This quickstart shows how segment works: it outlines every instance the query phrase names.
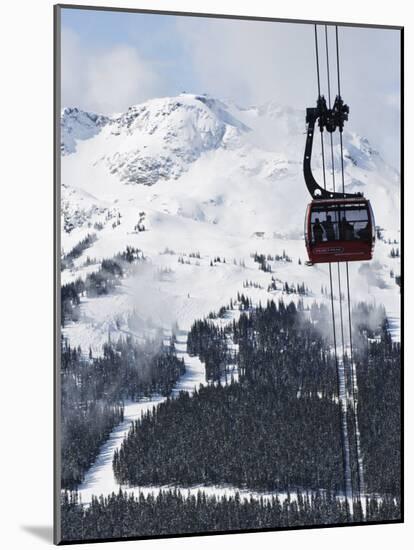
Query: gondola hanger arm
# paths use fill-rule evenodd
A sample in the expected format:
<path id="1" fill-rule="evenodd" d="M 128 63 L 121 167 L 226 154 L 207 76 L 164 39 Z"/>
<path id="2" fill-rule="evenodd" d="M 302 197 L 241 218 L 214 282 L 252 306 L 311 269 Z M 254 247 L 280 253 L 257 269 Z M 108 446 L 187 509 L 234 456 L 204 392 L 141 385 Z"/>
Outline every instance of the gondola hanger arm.
<path id="1" fill-rule="evenodd" d="M 349 108 L 343 101 L 339 94 L 337 95 L 334 104 L 332 108 L 328 108 L 324 95 L 318 97 L 316 107 L 306 109 L 307 134 L 303 166 L 305 182 L 310 193 L 313 199 L 331 199 L 354 198 L 361 197 L 362 193 L 344 193 L 329 191 L 320 186 L 314 178 L 311 167 L 311 160 L 314 134 L 316 122 L 318 122 L 318 126 L 321 132 L 325 130 L 331 133 L 338 129 L 341 133 L 343 130 L 344 122 L 348 120 Z"/>

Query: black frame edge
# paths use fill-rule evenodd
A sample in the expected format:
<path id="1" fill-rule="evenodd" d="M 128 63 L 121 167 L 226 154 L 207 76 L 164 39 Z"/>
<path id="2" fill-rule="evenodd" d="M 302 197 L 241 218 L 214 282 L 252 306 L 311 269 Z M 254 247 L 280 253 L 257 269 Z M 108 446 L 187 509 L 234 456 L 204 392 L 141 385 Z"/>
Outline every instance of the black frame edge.
<path id="1" fill-rule="evenodd" d="M 276 18 L 261 16 L 254 16 L 197 12 L 192 12 L 168 10 L 156 10 L 137 8 L 102 6 L 81 5 L 71 4 L 56 4 L 62 9 L 72 9 L 98 11 L 107 11 L 133 13 L 141 13 L 146 14 L 196 17 L 209 18 L 230 19 L 269 22 L 275 22 L 299 24 L 311 24 L 352 27 L 371 28 L 380 28 L 394 30 L 401 30 L 404 26 L 398 25 L 375 24 L 363 23 L 357 23 L 338 21 L 315 20 L 280 18 Z"/>
<path id="2" fill-rule="evenodd" d="M 53 224 L 54 228 L 53 243 L 54 256 L 53 260 L 54 300 L 54 356 L 53 379 L 54 390 L 53 409 L 53 426 L 54 436 L 53 447 L 54 451 L 53 464 L 53 544 L 61 544 L 61 518 L 60 505 L 61 483 L 61 462 L 60 458 L 61 440 L 60 429 L 61 425 L 60 418 L 60 323 L 60 230 L 60 184 L 60 133 L 61 71 L 61 8 L 58 4 L 53 9 L 53 72 L 53 139 L 54 149 L 53 172 L 53 190 L 54 212 Z"/>
<path id="3" fill-rule="evenodd" d="M 404 474 L 405 463 L 404 458 L 404 450 L 405 440 L 404 427 L 405 413 L 404 409 L 405 399 L 404 392 L 405 370 L 405 359 L 404 355 L 405 349 L 405 319 L 404 312 L 405 306 L 404 302 L 405 284 L 405 235 L 404 218 L 405 214 L 404 209 L 405 187 L 405 168 L 404 133 L 405 129 L 404 120 L 405 116 L 404 93 L 405 80 L 404 65 L 405 61 L 404 38 L 404 28 L 400 28 L 400 33 L 400 133 L 400 201 L 401 209 L 400 216 L 401 248 L 401 262 L 400 267 L 401 271 L 400 306 L 400 333 L 401 355 L 400 405 L 401 427 L 400 457 L 401 465 L 400 477 L 401 487 L 401 522 L 405 523 L 405 508 L 404 503 L 405 499 Z"/>

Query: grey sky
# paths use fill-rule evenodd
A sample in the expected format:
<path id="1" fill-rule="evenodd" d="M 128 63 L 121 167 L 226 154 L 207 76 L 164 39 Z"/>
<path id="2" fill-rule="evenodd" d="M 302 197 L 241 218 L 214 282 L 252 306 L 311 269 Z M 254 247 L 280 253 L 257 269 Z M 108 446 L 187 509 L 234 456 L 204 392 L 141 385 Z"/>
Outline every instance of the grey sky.
<path id="1" fill-rule="evenodd" d="M 302 109 L 315 103 L 317 94 L 314 37 L 314 25 L 305 24 L 232 20 L 66 9 L 62 16 L 62 104 L 102 112 L 120 112 L 130 105 L 157 96 L 174 95 L 184 91 L 199 93 L 205 92 L 220 98 L 229 98 L 243 105 L 256 104 L 272 101 Z M 367 137 L 389 162 L 399 169 L 400 133 L 399 119 L 400 73 L 400 31 L 385 29 L 339 27 L 341 91 L 351 110 L 348 127 Z M 332 96 L 337 92 L 334 28 L 328 27 Z M 327 95 L 326 61 L 324 28 L 319 26 L 319 37 L 322 92 Z"/>

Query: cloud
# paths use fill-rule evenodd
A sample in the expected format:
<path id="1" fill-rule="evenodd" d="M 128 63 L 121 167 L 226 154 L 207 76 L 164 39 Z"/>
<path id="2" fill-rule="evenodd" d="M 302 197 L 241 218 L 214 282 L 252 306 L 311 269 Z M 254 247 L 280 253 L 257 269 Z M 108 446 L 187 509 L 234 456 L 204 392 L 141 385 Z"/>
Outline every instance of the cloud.
<path id="1" fill-rule="evenodd" d="M 124 110 L 132 104 L 140 102 L 154 96 L 160 86 L 159 78 L 151 69 L 145 61 L 140 58 L 136 50 L 128 46 L 117 46 L 111 51 L 104 54 L 94 56 L 89 60 L 86 78 L 87 84 L 87 100 L 92 105 L 96 105 L 98 110 L 105 112 L 117 110 Z"/>
<path id="2" fill-rule="evenodd" d="M 61 100 L 62 106 L 78 106 L 79 99 L 85 96 L 85 67 L 82 66 L 82 51 L 80 41 L 76 33 L 68 29 L 63 29 L 61 35 L 61 48 L 62 52 L 61 57 Z"/>
<path id="3" fill-rule="evenodd" d="M 189 20 L 177 19 L 177 30 L 186 46 L 193 65 L 193 70 L 203 90 L 220 97 L 230 98 L 241 103 L 259 104 L 272 100 L 278 103 L 301 109 L 315 105 L 317 89 L 314 35 L 314 25 L 305 24 L 222 20 Z M 344 27 L 339 30 L 341 81 L 342 96 L 352 109 L 348 129 L 367 137 L 388 161 L 398 167 L 399 153 L 399 104 L 400 82 L 399 32 L 392 30 Z M 318 26 L 321 91 L 327 96 L 327 78 L 324 27 Z M 331 26 L 328 30 L 332 100 L 337 91 L 335 31 Z"/>
<path id="4" fill-rule="evenodd" d="M 221 20 L 199 20 L 194 23 L 178 19 L 177 24 L 182 39 L 186 44 L 193 63 L 193 68 L 203 89 L 213 95 L 232 98 L 242 103 L 260 104 L 270 100 L 286 105 L 303 108 L 307 99 L 314 101 L 316 87 L 314 51 L 307 45 L 313 41 L 313 27 L 293 24 L 279 24 L 264 22 Z M 308 36 L 309 40 L 296 40 L 295 36 L 299 29 L 302 37 Z M 303 85 L 304 80 L 309 83 L 307 91 Z"/>
<path id="5" fill-rule="evenodd" d="M 137 50 L 132 46 L 119 44 L 109 50 L 99 51 L 88 51 L 81 43 L 76 33 L 68 29 L 62 29 L 62 106 L 76 106 L 84 109 L 107 114 L 126 110 L 129 106 L 139 103 L 162 93 L 164 85 L 161 75 L 154 70 L 152 65 L 140 56 Z"/>

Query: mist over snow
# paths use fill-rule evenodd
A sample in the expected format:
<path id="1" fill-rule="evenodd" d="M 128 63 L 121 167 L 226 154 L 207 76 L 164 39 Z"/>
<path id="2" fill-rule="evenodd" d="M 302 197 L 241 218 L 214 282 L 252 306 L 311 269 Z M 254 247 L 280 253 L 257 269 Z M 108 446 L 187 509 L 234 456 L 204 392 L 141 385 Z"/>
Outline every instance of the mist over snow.
<path id="1" fill-rule="evenodd" d="M 62 256 L 90 234 L 97 238 L 62 274 L 62 285 L 97 270 L 102 259 L 110 258 L 131 246 L 141 250 L 146 258 L 144 267 L 125 277 L 113 295 L 82 300 L 80 321 L 64 328 L 65 335 L 87 349 L 91 344 L 97 351 L 110 332 L 128 331 L 126 317 L 134 309 L 146 323 L 167 328 L 175 321 L 187 329 L 194 320 L 226 304 L 240 292 L 250 295 L 255 302 L 283 296 L 282 283 L 307 284 L 310 291 L 304 302 L 327 299 L 321 294 L 321 286 L 328 285 L 326 266 L 305 267 L 306 253 L 303 238 L 303 223 L 306 206 L 310 199 L 303 179 L 302 166 L 305 137 L 305 112 L 273 103 L 242 106 L 231 100 L 218 99 L 207 95 L 183 94 L 174 97 L 165 97 L 130 106 L 125 112 L 116 115 L 85 112 L 75 107 L 64 107 L 61 118 L 62 184 Z M 385 240 L 378 240 L 372 264 L 350 264 L 353 299 L 382 302 L 391 317 L 399 318 L 399 289 L 389 272 L 399 273 L 399 258 L 390 258 L 391 246 L 399 247 L 399 174 L 385 162 L 372 143 L 352 131 L 352 117 L 343 135 L 346 192 L 362 192 L 370 199 Z M 255 252 L 273 256 L 285 251 L 292 261 L 271 261 L 272 273 L 261 272 L 251 256 Z M 322 182 L 320 143 L 315 138 L 313 164 L 314 176 Z M 341 180 L 339 137 L 334 134 L 334 169 L 337 186 Z M 245 289 L 242 284 L 247 280 L 257 282 L 257 287 Z M 272 277 L 276 279 L 276 290 L 268 290 Z M 328 175 L 333 169 L 328 161 Z"/>

